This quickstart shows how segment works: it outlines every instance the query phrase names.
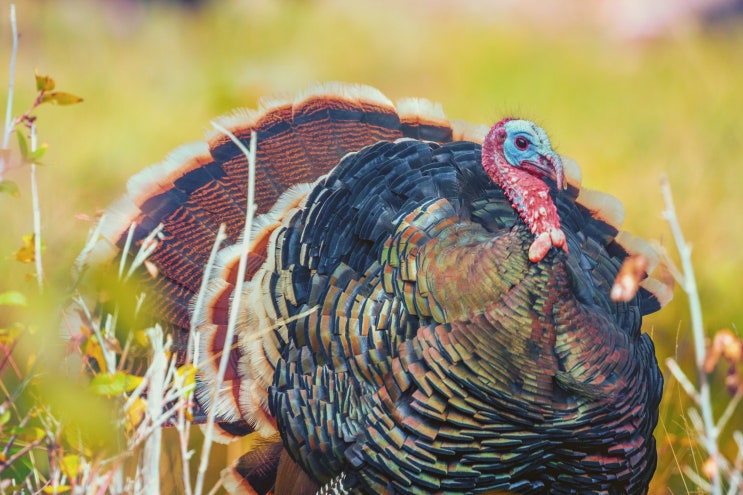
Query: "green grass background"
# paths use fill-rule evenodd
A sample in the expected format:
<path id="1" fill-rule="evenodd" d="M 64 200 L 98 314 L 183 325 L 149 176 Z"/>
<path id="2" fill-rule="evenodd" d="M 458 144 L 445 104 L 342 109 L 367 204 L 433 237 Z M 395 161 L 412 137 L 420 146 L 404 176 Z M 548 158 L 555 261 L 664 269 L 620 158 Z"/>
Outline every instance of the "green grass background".
<path id="1" fill-rule="evenodd" d="M 292 93 L 315 81 L 338 80 L 373 84 L 389 97 L 422 96 L 442 103 L 448 117 L 490 123 L 508 114 L 534 119 L 548 130 L 559 152 L 575 158 L 583 167 L 584 185 L 614 194 L 626 205 L 625 229 L 673 248 L 671 236 L 663 220 L 659 177 L 666 173 L 673 188 L 680 220 L 693 249 L 707 330 L 711 331 L 743 321 L 742 273 L 743 246 L 743 29 L 733 21 L 715 29 L 687 25 L 673 29 L 658 38 L 632 41 L 611 36 L 594 18 L 589 2 L 566 1 L 573 15 L 538 16 L 498 9 L 457 8 L 457 2 L 291 1 L 215 1 L 195 12 L 152 4 L 127 6 L 127 2 L 23 0 L 16 6 L 21 37 L 16 70 L 15 114 L 24 111 L 34 97 L 34 68 L 57 79 L 58 88 L 85 97 L 84 104 L 66 108 L 42 107 L 37 113 L 40 139 L 50 145 L 39 174 L 47 285 L 53 294 L 63 294 L 73 258 L 82 248 L 90 223 L 75 217 L 80 213 L 92 215 L 124 191 L 126 179 L 146 165 L 159 161 L 177 145 L 201 138 L 212 118 L 240 106 L 254 107 L 258 97 L 283 92 Z M 15 261 L 13 254 L 32 227 L 27 168 L 5 174 L 21 186 L 21 198 L 0 195 L 0 291 L 16 288 L 33 296 L 36 286 L 23 278 L 34 268 Z M 688 443 L 683 411 L 686 405 L 674 381 L 668 378 L 661 420 L 657 435 L 661 457 L 654 487 L 657 493 L 685 493 L 667 438 L 683 464 L 700 463 L 683 444 Z M 688 370 L 692 361 L 686 299 L 678 290 L 676 299 L 662 312 L 647 319 L 646 330 L 654 335 L 659 360 L 676 355 Z M 0 87 L 7 82 L 10 47 L 7 0 L 0 5 Z M 52 304 L 38 324 L 45 340 L 56 339 L 55 308 Z M 0 317 L 0 327 L 14 317 L 8 312 Z M 575 15 L 574 8 L 586 9 L 585 15 Z"/>

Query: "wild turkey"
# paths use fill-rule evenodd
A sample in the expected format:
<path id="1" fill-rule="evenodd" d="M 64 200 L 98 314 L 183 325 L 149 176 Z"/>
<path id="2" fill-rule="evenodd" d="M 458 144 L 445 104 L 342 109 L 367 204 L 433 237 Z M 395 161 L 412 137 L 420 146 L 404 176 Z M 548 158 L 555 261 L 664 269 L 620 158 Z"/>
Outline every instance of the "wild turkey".
<path id="1" fill-rule="evenodd" d="M 317 86 L 290 100 L 265 100 L 257 112 L 240 111 L 219 121 L 244 143 L 257 131 L 256 207 L 240 317 L 223 389 L 215 403 L 208 403 L 219 357 L 225 347 L 228 310 L 236 282 L 248 178 L 246 157 L 225 134 L 214 132 L 206 142 L 186 146 L 130 180 L 127 194 L 107 210 L 98 242 L 81 264 L 103 266 L 120 256 L 131 222 L 135 247 L 160 223 L 163 231 L 150 260 L 159 275 L 141 274 L 151 313 L 171 326 L 180 355 L 185 355 L 194 300 L 218 226 L 224 222 L 228 236 L 208 285 L 206 310 L 196 323 L 202 341 L 197 396 L 202 408 L 216 407 L 224 431 L 235 436 L 257 431 L 266 438 L 224 473 L 229 489 L 243 493 L 327 493 L 645 493 L 656 465 L 654 430 L 663 383 L 650 338 L 639 330 L 642 316 L 659 309 L 670 297 L 669 285 L 649 275 L 629 302 L 612 302 L 609 293 L 622 261 L 632 252 L 651 258 L 651 275 L 658 258 L 644 242 L 620 231 L 621 205 L 610 196 L 581 189 L 578 165 L 554 152 L 545 131 L 529 121 L 505 118 L 491 129 L 448 121 L 439 107 L 421 99 L 404 99 L 395 106 L 374 88 L 336 83 Z"/>

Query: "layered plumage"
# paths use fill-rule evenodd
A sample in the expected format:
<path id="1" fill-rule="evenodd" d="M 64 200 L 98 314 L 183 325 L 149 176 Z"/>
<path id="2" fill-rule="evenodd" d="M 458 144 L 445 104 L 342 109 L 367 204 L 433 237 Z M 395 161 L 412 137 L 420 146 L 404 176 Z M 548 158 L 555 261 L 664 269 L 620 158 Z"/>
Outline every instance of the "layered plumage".
<path id="1" fill-rule="evenodd" d="M 268 100 L 258 112 L 239 112 L 220 122 L 245 143 L 257 131 L 256 211 L 237 335 L 231 346 L 225 385 L 214 402 L 210 401 L 218 359 L 224 350 L 229 308 L 234 293 L 247 192 L 247 160 L 227 136 L 215 132 L 206 143 L 187 147 L 129 181 L 128 194 L 109 209 L 101 227 L 102 236 L 83 264 L 102 266 L 120 256 L 132 222 L 134 246 L 160 223 L 163 231 L 150 260 L 160 272 L 154 279 L 143 273 L 141 282 L 149 286 L 149 311 L 170 325 L 183 355 L 192 326 L 201 333 L 197 397 L 202 408 L 215 408 L 226 433 L 245 434 L 254 431 L 267 438 L 225 473 L 229 487 L 251 493 L 309 493 L 324 485 L 327 493 L 645 493 L 656 462 L 654 431 L 663 382 L 649 337 L 640 333 L 641 316 L 658 309 L 669 299 L 669 286 L 649 275 L 630 302 L 612 302 L 609 293 L 623 259 L 634 252 L 650 257 L 650 274 L 658 263 L 648 244 L 619 231 L 622 206 L 610 196 L 581 189 L 577 165 L 554 154 L 540 162 L 524 158 L 526 174 L 543 185 L 536 213 L 525 196 L 493 181 L 498 164 L 487 161 L 494 148 L 507 157 L 497 130 L 448 122 L 440 108 L 423 100 L 403 100 L 396 107 L 377 91 L 367 87 L 335 84 L 316 87 L 292 100 Z M 207 305 L 198 321 L 191 321 L 195 296 L 219 224 L 225 223 L 229 239 L 206 286 Z M 559 163 L 561 172 L 548 175 L 543 167 Z M 525 131 L 503 120 L 507 132 Z"/>

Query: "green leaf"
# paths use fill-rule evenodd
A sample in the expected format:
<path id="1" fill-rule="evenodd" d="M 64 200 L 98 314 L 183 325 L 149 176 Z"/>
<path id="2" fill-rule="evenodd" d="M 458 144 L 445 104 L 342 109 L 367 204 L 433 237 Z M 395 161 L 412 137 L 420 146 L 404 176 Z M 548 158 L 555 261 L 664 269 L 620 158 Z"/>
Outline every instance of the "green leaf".
<path id="1" fill-rule="evenodd" d="M 28 143 L 25 135 L 20 129 L 16 129 L 16 132 L 19 144 L 19 149 L 22 156 L 24 160 L 28 158 L 29 148 Z"/>
<path id="2" fill-rule="evenodd" d="M 15 182 L 8 180 L 0 180 L 0 194 L 4 193 L 16 197 L 20 196 L 20 191 L 17 184 Z"/>
<path id="3" fill-rule="evenodd" d="M 52 91 L 55 87 L 55 83 L 54 79 L 49 76 L 42 76 L 38 74 L 38 71 L 35 71 L 36 87 L 38 91 Z"/>
<path id="4" fill-rule="evenodd" d="M 83 101 L 82 98 L 72 94 L 64 92 L 50 92 L 43 95 L 41 99 L 41 103 L 45 103 L 50 102 L 59 105 L 70 105 L 79 103 Z"/>
<path id="5" fill-rule="evenodd" d="M 28 156 L 28 160 L 32 161 L 38 165 L 40 164 L 39 161 L 44 155 L 48 148 L 48 144 L 43 143 L 34 151 L 29 152 Z"/>
<path id="6" fill-rule="evenodd" d="M 19 440 L 26 442 L 33 442 L 41 440 L 45 435 L 45 431 L 37 427 L 31 426 L 25 426 L 23 427 L 16 427 L 12 429 L 12 434 L 16 435 Z"/>
<path id="7" fill-rule="evenodd" d="M 0 415 L 0 426 L 7 424 L 11 417 L 11 413 L 9 409 L 5 409 Z"/>
<path id="8" fill-rule="evenodd" d="M 0 294 L 0 305 L 15 306 L 20 306 L 24 307 L 28 304 L 25 295 L 17 291 L 7 291 Z"/>
<path id="9" fill-rule="evenodd" d="M 109 396 L 116 396 L 121 395 L 127 390 L 127 375 L 121 372 L 117 372 L 113 374 L 99 374 L 92 379 L 90 383 L 90 388 L 95 394 Z"/>

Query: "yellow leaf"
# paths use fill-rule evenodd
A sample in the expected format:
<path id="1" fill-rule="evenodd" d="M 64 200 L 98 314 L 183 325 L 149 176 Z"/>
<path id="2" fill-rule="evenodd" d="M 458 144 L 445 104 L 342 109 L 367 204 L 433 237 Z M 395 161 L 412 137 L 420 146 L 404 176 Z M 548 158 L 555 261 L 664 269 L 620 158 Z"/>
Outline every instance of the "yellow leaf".
<path id="1" fill-rule="evenodd" d="M 77 96 L 69 93 L 56 91 L 56 92 L 45 93 L 41 99 L 41 103 L 49 102 L 60 105 L 70 105 L 79 103 L 83 101 L 83 98 Z"/>
<path id="2" fill-rule="evenodd" d="M 126 412 L 126 428 L 129 430 L 133 430 L 137 428 L 144 418 L 146 412 L 147 406 L 146 402 L 142 398 L 138 397 L 130 405 Z"/>
<path id="3" fill-rule="evenodd" d="M 65 475 L 70 479 L 77 479 L 79 471 L 80 465 L 80 458 L 78 455 L 68 454 L 63 457 L 62 461 L 60 466 Z"/>
<path id="4" fill-rule="evenodd" d="M 107 371 L 106 361 L 100 344 L 94 336 L 86 340 L 84 354 L 88 359 L 92 359 L 96 362 L 101 373 L 105 374 Z"/>
<path id="5" fill-rule="evenodd" d="M 145 348 L 149 346 L 149 338 L 144 330 L 137 330 L 133 332 L 134 342 L 141 347 Z"/>
<path id="6" fill-rule="evenodd" d="M 68 485 L 53 485 L 51 486 L 45 486 L 42 490 L 42 492 L 47 494 L 64 493 L 69 492 L 72 488 Z"/>
<path id="7" fill-rule="evenodd" d="M 36 355 L 32 352 L 28 357 L 26 365 L 26 374 L 30 373 L 34 366 L 36 362 Z"/>
<path id="8" fill-rule="evenodd" d="M 35 261 L 35 234 L 27 234 L 22 236 L 22 246 L 15 253 L 16 260 L 22 262 L 27 263 L 31 263 Z"/>
<path id="9" fill-rule="evenodd" d="M 125 392 L 131 392 L 137 388 L 141 383 L 143 381 L 143 377 L 129 374 L 125 374 Z"/>
<path id="10" fill-rule="evenodd" d="M 183 377 L 183 384 L 184 390 L 187 396 L 194 389 L 195 385 L 197 369 L 194 365 L 189 363 L 178 368 L 177 372 L 179 376 Z"/>
<path id="11" fill-rule="evenodd" d="M 37 91 L 52 91 L 55 87 L 55 83 L 54 79 L 49 76 L 39 75 L 38 70 L 36 70 L 35 73 L 36 87 Z"/>

